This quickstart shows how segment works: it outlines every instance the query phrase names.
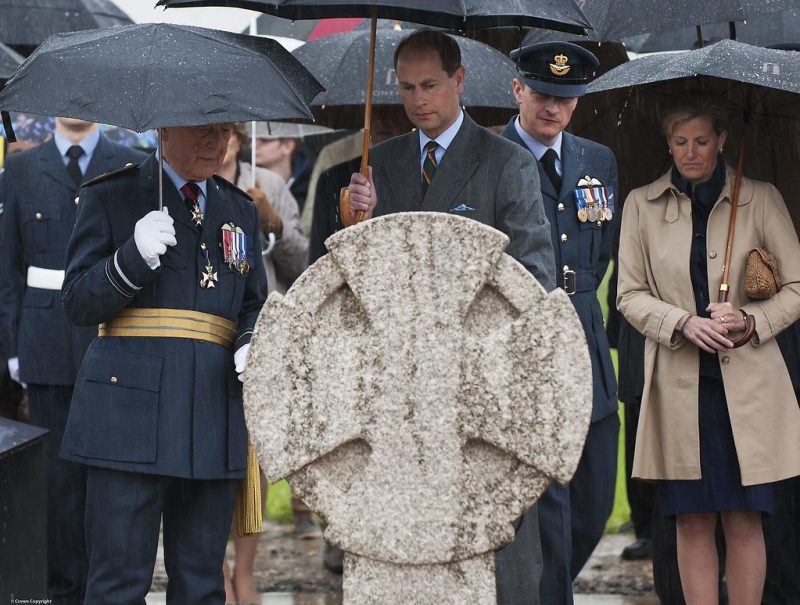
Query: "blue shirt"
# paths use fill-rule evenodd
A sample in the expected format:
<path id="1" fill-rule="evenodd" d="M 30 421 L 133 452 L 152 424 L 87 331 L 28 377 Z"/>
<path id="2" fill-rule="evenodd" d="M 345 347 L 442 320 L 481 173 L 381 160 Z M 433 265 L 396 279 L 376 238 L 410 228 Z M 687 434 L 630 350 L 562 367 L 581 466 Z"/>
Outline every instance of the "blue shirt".
<path id="1" fill-rule="evenodd" d="M 517 116 L 514 125 L 518 135 L 533 154 L 538 163 L 548 148 L 547 146 L 542 144 L 524 130 L 520 123 L 519 116 Z M 556 169 L 559 175 L 563 174 L 561 163 L 561 156 L 562 132 L 559 132 L 555 141 L 551 148 L 557 153 Z"/>
<path id="2" fill-rule="evenodd" d="M 186 198 L 180 190 L 189 181 L 178 175 L 165 159 L 163 163 L 164 170 L 178 191 L 181 196 Z M 206 179 L 201 181 L 193 181 L 201 189 L 201 194 L 198 201 L 201 213 L 205 213 L 206 209 L 207 189 L 207 183 Z M 160 158 L 160 150 L 156 150 L 156 159 Z"/>
<path id="3" fill-rule="evenodd" d="M 83 149 L 84 153 L 78 160 L 78 165 L 82 174 L 85 174 L 91 159 L 91 157 L 99 141 L 100 133 L 97 127 L 90 134 L 77 144 Z M 61 156 L 63 162 L 66 167 L 69 161 L 67 154 L 68 149 L 74 145 L 57 130 L 54 133 L 54 141 Z"/>
<path id="4" fill-rule="evenodd" d="M 454 123 L 439 135 L 436 139 L 432 139 L 425 134 L 421 129 L 418 129 L 420 141 L 420 172 L 422 169 L 426 155 L 425 146 L 429 141 L 434 140 L 440 145 L 434 152 L 437 165 L 441 163 L 442 158 L 446 150 L 455 137 L 463 122 L 463 110 L 460 110 L 458 117 Z"/>

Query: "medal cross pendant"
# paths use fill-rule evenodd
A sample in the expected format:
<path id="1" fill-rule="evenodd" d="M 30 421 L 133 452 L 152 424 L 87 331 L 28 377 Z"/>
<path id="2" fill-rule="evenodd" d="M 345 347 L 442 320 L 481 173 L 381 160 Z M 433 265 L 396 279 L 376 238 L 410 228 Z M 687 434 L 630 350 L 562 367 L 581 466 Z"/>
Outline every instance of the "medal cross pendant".
<path id="1" fill-rule="evenodd" d="M 211 265 L 207 264 L 205 267 L 205 272 L 201 275 L 200 286 L 203 288 L 214 288 L 215 284 L 218 280 L 218 276 Z"/>

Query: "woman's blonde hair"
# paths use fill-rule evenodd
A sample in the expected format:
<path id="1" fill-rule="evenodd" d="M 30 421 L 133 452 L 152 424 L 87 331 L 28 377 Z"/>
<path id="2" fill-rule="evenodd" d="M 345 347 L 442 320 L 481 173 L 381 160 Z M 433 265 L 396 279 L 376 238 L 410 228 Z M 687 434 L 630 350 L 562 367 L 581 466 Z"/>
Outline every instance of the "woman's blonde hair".
<path id="1" fill-rule="evenodd" d="M 700 101 L 695 103 L 688 103 L 680 105 L 670 109 L 662 116 L 661 123 L 663 132 L 668 138 L 678 124 L 700 117 L 709 117 L 714 131 L 719 135 L 729 130 L 724 112 L 718 105 L 707 101 Z"/>

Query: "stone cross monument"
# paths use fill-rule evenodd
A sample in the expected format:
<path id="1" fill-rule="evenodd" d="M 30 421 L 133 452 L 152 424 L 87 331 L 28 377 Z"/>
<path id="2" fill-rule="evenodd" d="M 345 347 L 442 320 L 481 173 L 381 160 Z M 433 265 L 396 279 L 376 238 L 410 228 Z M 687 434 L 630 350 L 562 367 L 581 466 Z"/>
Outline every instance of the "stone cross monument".
<path id="1" fill-rule="evenodd" d="M 509 238 L 476 221 L 442 213 L 413 212 L 376 218 L 338 233 L 328 240 L 329 253 L 306 271 L 284 297 L 272 295 L 256 323 L 245 381 L 245 409 L 250 435 L 264 471 L 271 481 L 287 477 L 296 493 L 328 522 L 326 538 L 346 551 L 343 584 L 345 603 L 416 604 L 495 603 L 494 551 L 513 539 L 512 521 L 533 504 L 551 480 L 568 481 L 578 465 L 591 413 L 591 367 L 582 327 L 566 294 L 560 289 L 548 294 L 521 265 L 503 252 Z"/>

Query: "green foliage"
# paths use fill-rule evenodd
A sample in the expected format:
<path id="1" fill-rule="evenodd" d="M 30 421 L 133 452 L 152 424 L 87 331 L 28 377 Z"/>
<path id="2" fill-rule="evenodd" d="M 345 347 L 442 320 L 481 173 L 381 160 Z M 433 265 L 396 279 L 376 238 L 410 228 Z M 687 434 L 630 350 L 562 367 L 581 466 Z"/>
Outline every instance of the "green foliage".
<path id="1" fill-rule="evenodd" d="M 291 523 L 293 519 L 291 500 L 291 488 L 285 480 L 281 480 L 275 484 L 270 485 L 268 490 L 266 510 L 266 518 L 270 520 L 282 523 Z"/>

